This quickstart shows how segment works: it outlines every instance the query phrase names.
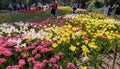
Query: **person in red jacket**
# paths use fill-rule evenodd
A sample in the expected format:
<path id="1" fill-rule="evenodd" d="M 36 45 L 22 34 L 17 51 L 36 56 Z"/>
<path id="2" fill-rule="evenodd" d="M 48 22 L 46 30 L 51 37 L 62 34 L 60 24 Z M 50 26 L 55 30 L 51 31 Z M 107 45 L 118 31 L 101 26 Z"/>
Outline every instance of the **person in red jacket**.
<path id="1" fill-rule="evenodd" d="M 57 5 L 55 0 L 53 0 L 53 1 L 50 7 L 51 7 L 51 13 L 53 18 L 56 18 L 56 13 Z"/>

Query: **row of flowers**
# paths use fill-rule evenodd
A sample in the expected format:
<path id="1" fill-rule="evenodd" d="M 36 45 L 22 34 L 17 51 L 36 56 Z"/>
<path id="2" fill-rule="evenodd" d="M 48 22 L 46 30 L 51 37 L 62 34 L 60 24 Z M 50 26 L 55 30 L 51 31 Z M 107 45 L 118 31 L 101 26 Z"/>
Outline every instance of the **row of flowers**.
<path id="1" fill-rule="evenodd" d="M 115 45 L 120 43 L 119 27 L 116 23 L 114 19 L 110 19 L 109 17 L 103 18 L 99 18 L 98 14 L 95 13 L 96 17 L 97 18 L 92 17 L 91 13 L 89 14 L 68 14 L 64 16 L 66 17 L 61 17 L 54 20 L 50 20 L 50 18 L 49 18 L 44 22 L 40 24 L 31 22 L 29 23 L 25 23 L 19 22 L 21 23 L 15 23 L 12 25 L 8 23 L 1 24 L 0 27 L 0 68 L 3 69 L 29 69 L 44 69 L 48 68 L 53 69 L 70 69 L 74 68 L 78 66 L 81 69 L 85 69 L 93 67 L 101 67 L 97 65 L 101 64 L 101 62 L 99 62 L 102 57 L 103 56 L 98 56 L 98 55 L 104 52 L 114 51 L 113 48 Z M 79 57 L 81 57 L 80 64 L 80 66 L 77 62 Z"/>
<path id="2" fill-rule="evenodd" d="M 17 12 L 26 13 L 39 13 L 44 11 L 42 10 L 20 10 Z"/>
<path id="3" fill-rule="evenodd" d="M 67 25 L 62 27 L 59 27 L 52 24 L 52 22 L 48 25 L 43 23 L 39 24 L 31 22 L 32 23 L 25 23 L 19 22 L 21 23 L 14 23 L 13 25 L 8 23 L 4 23 L 0 25 L 0 47 L 0 56 L 1 54 L 0 60 L 0 64 L 1 64 L 0 68 L 5 69 L 17 69 L 26 68 L 41 69 L 48 68 L 57 69 L 61 66 L 60 65 L 62 66 L 66 65 L 66 66 L 62 68 L 74 68 L 75 66 L 74 64 L 69 61 L 68 62 L 67 66 L 66 64 L 66 60 L 63 65 L 60 63 L 58 62 L 63 62 L 62 59 L 68 57 L 65 55 L 66 56 L 61 56 L 65 53 L 63 53 L 64 49 L 62 52 L 60 50 L 56 50 L 56 48 L 58 45 L 55 41 L 59 39 L 61 34 L 53 34 L 52 31 L 57 31 L 61 29 L 61 30 L 66 27 L 67 29 Z M 48 19 L 49 21 L 49 17 L 46 22 L 47 23 Z M 48 26 L 52 26 L 53 27 L 48 27 Z M 63 21 L 62 19 L 61 23 Z M 53 22 L 55 22 L 54 20 Z M 17 24 L 17 28 L 16 26 Z M 60 24 L 59 26 L 61 26 Z M 58 65 L 59 64 L 59 67 Z"/>

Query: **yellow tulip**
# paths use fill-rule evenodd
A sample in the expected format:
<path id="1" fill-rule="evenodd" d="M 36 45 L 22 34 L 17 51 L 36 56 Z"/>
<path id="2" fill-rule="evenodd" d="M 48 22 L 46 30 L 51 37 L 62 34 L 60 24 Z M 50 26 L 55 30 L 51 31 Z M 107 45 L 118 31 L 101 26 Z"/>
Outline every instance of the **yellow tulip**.
<path id="1" fill-rule="evenodd" d="M 59 45 L 55 43 L 51 45 L 53 46 L 51 47 L 55 48 Z"/>
<path id="2" fill-rule="evenodd" d="M 76 49 L 76 47 L 72 45 L 68 48 L 72 51 L 75 51 Z"/>
<path id="3" fill-rule="evenodd" d="M 50 37 L 48 35 L 45 39 L 48 41 L 50 40 Z"/>
<path id="4" fill-rule="evenodd" d="M 32 40 L 32 35 L 30 35 L 26 38 L 30 41 Z"/>
<path id="5" fill-rule="evenodd" d="M 79 41 L 78 43 L 77 41 L 77 46 L 80 45 Z"/>
<path id="6" fill-rule="evenodd" d="M 88 44 L 89 40 L 86 40 L 84 41 L 86 45 Z"/>
<path id="7" fill-rule="evenodd" d="M 76 40 L 75 39 L 76 37 L 74 33 L 72 33 L 72 39 Z"/>
<path id="8" fill-rule="evenodd" d="M 83 52 L 82 55 L 86 56 L 90 51 L 88 49 L 85 45 L 81 45 L 83 46 L 81 47 Z"/>
<path id="9" fill-rule="evenodd" d="M 94 43 L 90 43 L 87 45 L 91 48 L 95 49 L 99 46 L 96 46 Z"/>
<path id="10" fill-rule="evenodd" d="M 87 69 L 87 66 L 83 66 L 78 69 Z"/>
<path id="11" fill-rule="evenodd" d="M 112 36 L 111 35 L 107 35 L 108 40 L 109 39 L 112 39 Z"/>
<path id="12" fill-rule="evenodd" d="M 60 40 L 58 40 L 57 43 L 60 44 L 63 42 Z"/>

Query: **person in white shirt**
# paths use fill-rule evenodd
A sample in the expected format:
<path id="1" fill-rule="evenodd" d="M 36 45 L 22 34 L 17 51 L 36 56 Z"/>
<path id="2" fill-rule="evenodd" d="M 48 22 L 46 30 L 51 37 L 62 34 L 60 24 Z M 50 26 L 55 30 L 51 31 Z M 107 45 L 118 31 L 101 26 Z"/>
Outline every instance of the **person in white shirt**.
<path id="1" fill-rule="evenodd" d="M 49 4 L 46 3 L 46 10 L 50 9 L 49 8 Z"/>
<path id="2" fill-rule="evenodd" d="M 30 8 L 30 10 L 36 10 L 36 5 L 37 4 L 33 3 Z"/>
<path id="3" fill-rule="evenodd" d="M 107 4 L 104 9 L 104 15 L 108 15 L 110 7 L 110 6 L 111 5 Z"/>
<path id="4" fill-rule="evenodd" d="M 16 5 L 16 10 L 19 10 L 20 8 L 20 4 L 18 2 Z"/>
<path id="5" fill-rule="evenodd" d="M 8 11 L 10 12 L 14 10 L 13 6 L 11 5 L 13 4 L 9 4 L 8 7 Z"/>
<path id="6" fill-rule="evenodd" d="M 37 9 L 40 10 L 42 9 L 42 5 L 39 1 L 37 4 Z"/>
<path id="7" fill-rule="evenodd" d="M 21 3 L 21 9 L 25 9 L 25 7 L 24 3 Z"/>
<path id="8" fill-rule="evenodd" d="M 78 7 L 78 4 L 75 2 L 73 5 L 73 13 L 75 13 Z"/>

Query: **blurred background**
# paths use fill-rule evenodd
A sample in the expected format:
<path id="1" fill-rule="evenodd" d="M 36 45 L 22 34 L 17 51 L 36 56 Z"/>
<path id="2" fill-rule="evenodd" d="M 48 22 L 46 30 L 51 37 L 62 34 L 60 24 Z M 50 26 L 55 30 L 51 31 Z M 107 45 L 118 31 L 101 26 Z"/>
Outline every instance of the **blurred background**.
<path id="1" fill-rule="evenodd" d="M 108 2 L 111 6 L 116 2 L 118 2 L 120 6 L 120 0 L 56 0 L 58 1 L 58 5 L 61 6 L 70 6 L 71 7 L 75 1 L 76 2 L 78 3 L 78 7 L 83 9 L 87 9 L 88 11 L 95 12 L 103 12 L 104 7 Z M 41 2 L 44 6 L 46 3 L 49 4 L 53 1 L 51 0 L 0 0 L 0 10 L 7 10 L 8 9 L 8 5 L 11 4 L 14 6 L 16 3 L 23 3 L 26 5 L 24 6 L 29 6 L 33 3 Z M 118 14 L 120 11 L 119 9 Z"/>

